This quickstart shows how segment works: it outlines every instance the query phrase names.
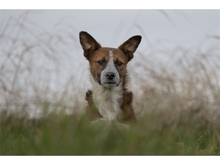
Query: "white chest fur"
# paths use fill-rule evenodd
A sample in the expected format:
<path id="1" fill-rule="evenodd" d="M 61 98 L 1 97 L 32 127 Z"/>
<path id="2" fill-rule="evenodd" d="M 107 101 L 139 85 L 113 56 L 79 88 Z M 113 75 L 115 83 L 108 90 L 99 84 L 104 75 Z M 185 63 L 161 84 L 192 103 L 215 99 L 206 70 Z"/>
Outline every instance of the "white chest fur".
<path id="1" fill-rule="evenodd" d="M 113 119 L 117 118 L 118 114 L 121 112 L 120 107 L 120 101 L 122 98 L 122 88 L 121 83 L 119 86 L 111 88 L 108 88 L 101 86 L 95 82 L 92 78 L 93 92 L 93 101 L 95 105 L 98 109 L 100 114 L 105 118 L 109 120 L 113 120 Z"/>

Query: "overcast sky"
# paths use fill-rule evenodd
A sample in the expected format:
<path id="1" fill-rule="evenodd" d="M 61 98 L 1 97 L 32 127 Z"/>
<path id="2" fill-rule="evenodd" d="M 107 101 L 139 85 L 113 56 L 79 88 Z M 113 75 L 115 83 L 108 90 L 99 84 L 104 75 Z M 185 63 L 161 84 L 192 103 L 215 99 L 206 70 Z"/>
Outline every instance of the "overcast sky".
<path id="1" fill-rule="evenodd" d="M 79 82 L 84 82 L 85 76 L 85 71 L 88 67 L 88 64 L 82 54 L 82 50 L 78 40 L 78 35 L 80 31 L 88 31 L 102 46 L 117 47 L 130 37 L 137 34 L 142 35 L 143 39 L 137 51 L 138 51 L 146 55 L 152 47 L 158 49 L 156 48 L 164 47 L 168 49 L 173 49 L 178 46 L 189 48 L 200 45 L 200 48 L 205 50 L 207 46 L 209 47 L 220 43 L 215 40 L 208 37 L 213 36 L 220 36 L 220 10 L 29 10 L 28 19 L 31 25 L 30 28 L 34 33 L 38 34 L 46 32 L 47 33 L 52 33 L 56 32 L 57 26 L 62 25 L 68 27 L 69 34 L 74 36 L 75 40 L 75 45 L 71 46 L 66 46 L 71 57 L 71 63 L 65 73 L 68 75 L 72 74 L 78 75 L 77 80 L 82 87 L 84 85 Z M 1 31 L 9 18 L 20 18 L 22 13 L 27 12 L 27 10 L 0 10 L 1 20 Z M 12 36 L 17 27 L 12 25 L 10 31 L 6 31 Z M 133 61 L 140 61 L 142 57 L 135 57 Z M 160 57 L 159 60 L 164 61 L 165 57 Z M 25 34 L 24 37 L 29 38 Z"/>
<path id="2" fill-rule="evenodd" d="M 210 35 L 219 35 L 220 10 L 36 10 L 30 12 L 29 19 L 36 23 L 43 29 L 47 31 L 52 31 L 55 24 L 59 22 L 73 25 L 74 28 L 72 32 L 77 36 L 79 31 L 83 30 L 87 31 L 91 34 L 104 45 L 116 46 L 129 37 L 135 34 L 142 34 L 144 31 L 144 41 L 154 42 L 158 40 L 167 40 L 172 43 L 189 46 L 196 44 L 207 36 Z M 24 11 L 20 10 L 1 10 L 1 23 L 5 23 L 10 16 L 17 17 Z"/>

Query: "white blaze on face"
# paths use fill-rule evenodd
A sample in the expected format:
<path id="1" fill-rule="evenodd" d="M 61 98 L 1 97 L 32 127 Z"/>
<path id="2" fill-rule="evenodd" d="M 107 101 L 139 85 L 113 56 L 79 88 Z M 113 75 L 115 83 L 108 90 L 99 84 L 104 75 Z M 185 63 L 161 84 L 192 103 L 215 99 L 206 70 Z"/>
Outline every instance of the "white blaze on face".
<path id="1" fill-rule="evenodd" d="M 101 85 L 105 86 L 106 87 L 114 87 L 118 85 L 119 85 L 120 81 L 120 77 L 118 72 L 114 64 L 113 55 L 112 51 L 110 49 L 109 54 L 109 59 L 107 64 L 105 68 L 101 73 Z M 107 74 L 110 73 L 114 73 L 115 75 L 115 77 L 111 80 L 110 80 L 106 77 L 106 73 Z"/>

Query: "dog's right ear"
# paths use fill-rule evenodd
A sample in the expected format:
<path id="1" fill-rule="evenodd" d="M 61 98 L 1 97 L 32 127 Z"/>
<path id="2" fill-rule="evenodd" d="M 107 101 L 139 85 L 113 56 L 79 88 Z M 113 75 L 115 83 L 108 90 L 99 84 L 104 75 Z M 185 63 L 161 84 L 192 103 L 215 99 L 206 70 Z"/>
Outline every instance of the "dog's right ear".
<path id="1" fill-rule="evenodd" d="M 101 45 L 88 33 L 84 31 L 82 31 L 79 33 L 79 37 L 81 45 L 84 51 L 84 55 L 88 60 L 90 56 L 94 51 L 95 51 L 101 47 Z"/>

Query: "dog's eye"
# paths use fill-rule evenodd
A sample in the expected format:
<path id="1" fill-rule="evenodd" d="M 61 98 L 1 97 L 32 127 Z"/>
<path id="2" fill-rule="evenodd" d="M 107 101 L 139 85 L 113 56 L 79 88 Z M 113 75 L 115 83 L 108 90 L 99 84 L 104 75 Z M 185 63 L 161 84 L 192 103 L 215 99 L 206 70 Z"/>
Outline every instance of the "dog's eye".
<path id="1" fill-rule="evenodd" d="M 115 63 L 117 66 L 121 66 L 123 63 L 119 61 L 116 61 Z"/>
<path id="2" fill-rule="evenodd" d="M 105 62 L 105 60 L 100 60 L 96 62 L 100 65 L 103 65 Z"/>

